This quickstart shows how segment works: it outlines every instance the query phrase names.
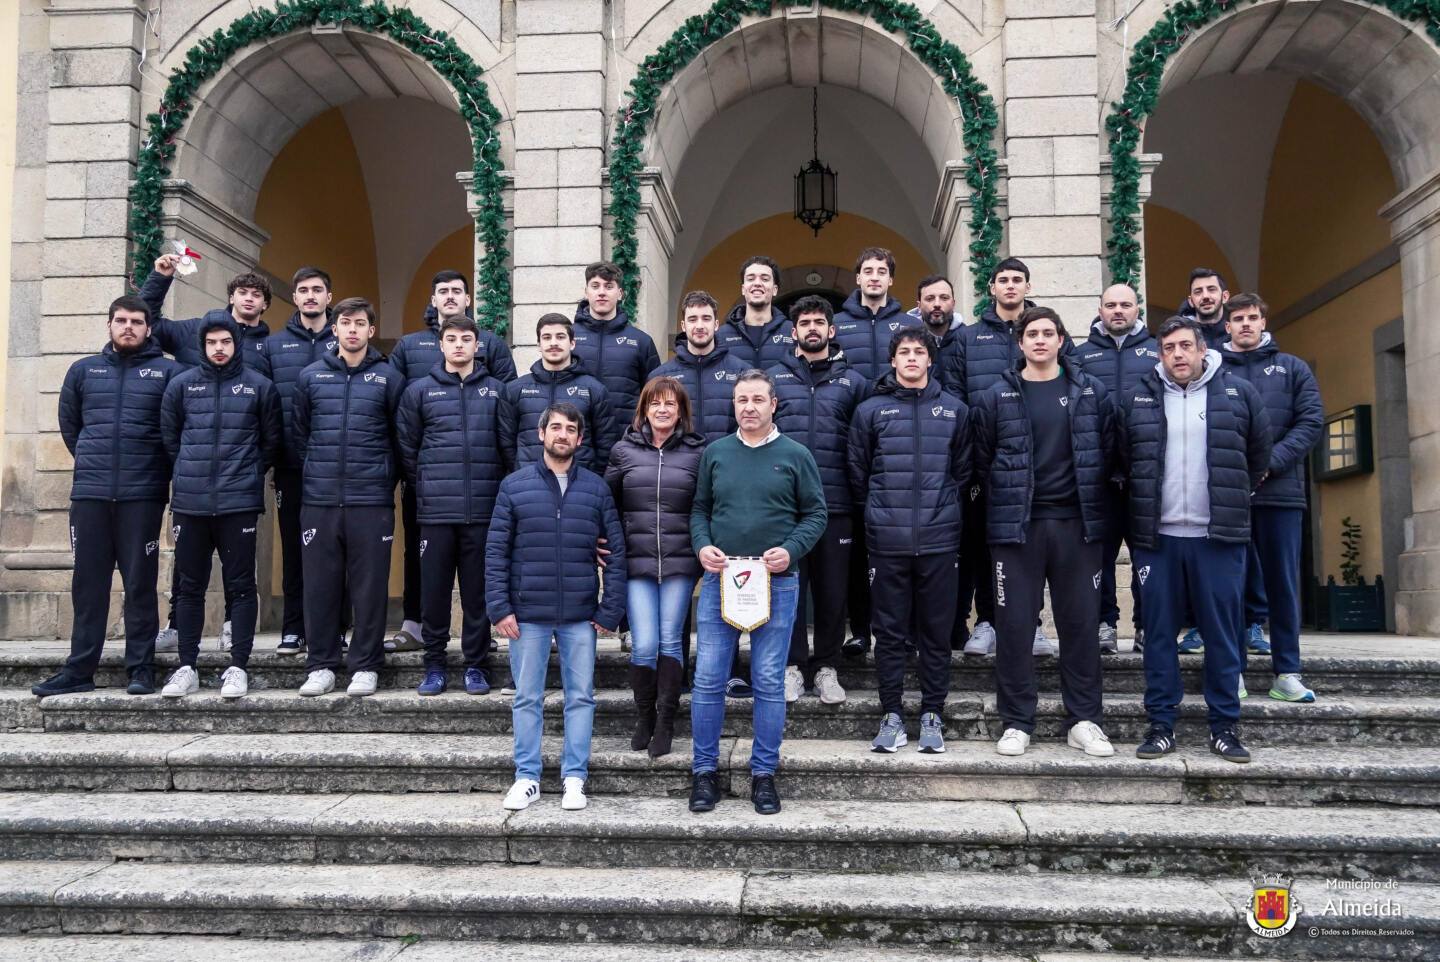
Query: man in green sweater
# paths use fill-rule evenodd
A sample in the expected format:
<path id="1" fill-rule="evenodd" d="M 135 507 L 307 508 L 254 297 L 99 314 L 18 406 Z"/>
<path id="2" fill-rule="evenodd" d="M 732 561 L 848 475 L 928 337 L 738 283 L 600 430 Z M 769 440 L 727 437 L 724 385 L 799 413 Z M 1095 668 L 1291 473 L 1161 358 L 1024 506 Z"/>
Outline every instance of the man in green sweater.
<path id="1" fill-rule="evenodd" d="M 693 782 L 689 805 L 693 812 L 711 811 L 720 798 L 717 776 L 719 740 L 725 712 L 725 685 L 740 632 L 721 617 L 721 581 L 729 558 L 761 558 L 770 579 L 770 618 L 751 632 L 751 676 L 753 688 L 752 800 L 759 814 L 773 814 L 781 810 L 775 779 L 785 720 L 784 675 L 798 595 L 798 563 L 822 537 L 828 518 L 818 469 L 808 448 L 780 434 L 773 421 L 777 400 L 772 379 L 758 368 L 743 372 L 733 386 L 733 399 L 739 432 L 713 441 L 702 456 L 691 515 L 692 544 L 705 571 L 697 611 L 697 648 L 692 696 Z"/>

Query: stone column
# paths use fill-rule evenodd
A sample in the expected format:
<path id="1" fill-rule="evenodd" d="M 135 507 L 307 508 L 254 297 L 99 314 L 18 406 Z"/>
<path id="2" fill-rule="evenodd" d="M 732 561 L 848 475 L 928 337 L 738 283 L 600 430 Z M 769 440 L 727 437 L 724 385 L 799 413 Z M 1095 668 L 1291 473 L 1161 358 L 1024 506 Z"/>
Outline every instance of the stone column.
<path id="1" fill-rule="evenodd" d="M 974 208 L 971 189 L 965 178 L 969 165 L 963 161 L 951 160 L 943 170 L 932 210 L 931 225 L 939 232 L 947 276 L 951 279 L 956 299 L 956 313 L 968 323 L 974 321 L 977 298 L 974 288 L 974 271 L 970 256 L 971 231 L 970 220 Z M 1008 212 L 1006 197 L 1006 160 L 997 160 L 998 173 L 997 188 L 999 195 L 996 211 L 1003 224 Z"/>
<path id="2" fill-rule="evenodd" d="M 603 257 L 602 195 L 601 176 L 606 129 L 603 101 L 606 70 L 606 3 L 601 0 L 526 0 L 516 6 L 516 85 L 513 261 L 514 306 L 512 326 L 518 365 L 526 366 L 536 358 L 534 324 L 540 315 L 551 310 L 571 316 L 583 291 L 583 266 Z"/>
<path id="3" fill-rule="evenodd" d="M 6 637 L 59 636 L 68 633 L 71 617 L 68 591 L 71 563 L 67 510 L 72 460 L 58 433 L 58 393 L 65 371 L 76 357 L 96 351 L 105 343 L 104 311 L 111 300 L 127 290 L 127 192 L 138 142 L 140 110 L 137 63 L 143 44 L 144 8 L 135 0 L 52 0 L 45 12 L 49 51 L 44 93 L 21 86 L 21 127 L 43 139 L 43 178 L 23 160 L 16 179 L 17 262 L 6 411 L 4 515 L 0 530 L 0 630 Z M 43 215 L 33 238 L 25 233 L 37 195 L 23 189 L 27 184 L 43 194 Z M 27 67 L 36 65 L 22 54 L 22 81 L 38 80 Z M 119 618 L 120 604 L 112 602 L 111 621 Z"/>
<path id="4" fill-rule="evenodd" d="M 1400 554 L 1398 583 L 1386 587 L 1393 600 L 1396 630 L 1402 634 L 1433 635 L 1440 633 L 1440 486 L 1433 482 L 1440 473 L 1440 383 L 1432 374 L 1440 358 L 1440 170 L 1389 202 L 1379 213 L 1391 222 L 1392 236 L 1400 251 L 1403 289 L 1404 332 L 1412 503 L 1412 512 L 1406 523 L 1405 550 Z"/>
<path id="5" fill-rule="evenodd" d="M 1141 261 L 1138 275 L 1135 281 L 1135 288 L 1143 305 L 1146 299 L 1146 277 L 1144 255 L 1143 209 L 1152 193 L 1153 174 L 1163 159 L 1163 155 L 1158 153 L 1145 153 L 1138 156 L 1141 172 L 1138 196 L 1141 210 L 1137 216 L 1140 226 L 1135 238 L 1140 243 Z M 1101 202 L 1102 228 L 1105 238 L 1109 236 L 1112 214 L 1111 202 L 1113 187 L 1113 164 L 1107 155 L 1101 162 Z M 1147 310 L 1147 319 L 1158 323 L 1165 318 L 1150 317 Z M 1112 282 L 1106 270 L 1106 285 Z"/>
<path id="6" fill-rule="evenodd" d="M 1007 0 L 1004 33 L 1005 152 L 1008 165 L 1008 254 L 1022 258 L 1031 269 L 1034 299 L 1056 309 L 1073 329 L 1082 329 L 1094 315 L 1096 298 L 1102 288 L 1099 166 L 1100 160 L 1096 0 Z"/>

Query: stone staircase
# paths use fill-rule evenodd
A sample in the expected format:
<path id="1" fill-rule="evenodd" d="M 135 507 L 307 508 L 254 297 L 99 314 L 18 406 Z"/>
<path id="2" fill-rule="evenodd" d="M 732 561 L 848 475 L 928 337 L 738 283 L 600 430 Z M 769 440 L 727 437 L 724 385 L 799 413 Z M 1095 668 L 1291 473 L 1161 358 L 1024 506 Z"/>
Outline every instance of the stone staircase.
<path id="1" fill-rule="evenodd" d="M 779 781 L 786 808 L 771 819 L 755 815 L 748 801 L 749 703 L 733 701 L 721 750 L 722 782 L 732 795 L 708 816 L 686 811 L 689 763 L 686 703 L 675 754 L 656 761 L 629 749 L 625 657 L 610 644 L 600 653 L 590 808 L 564 813 L 552 793 L 523 813 L 503 812 L 498 799 L 513 777 L 507 696 L 419 698 L 419 654 L 392 655 L 375 698 L 298 698 L 302 667 L 262 641 L 251 665 L 252 695 L 233 702 L 218 698 L 219 652 L 202 654 L 203 692 L 178 701 L 125 695 L 119 650 L 107 651 L 96 692 L 36 701 L 27 688 L 56 670 L 64 651 L 57 645 L 0 642 L 0 959 L 448 960 L 452 959 L 841 960 L 1178 958 L 1200 956 L 1415 960 L 1440 957 L 1440 645 L 1394 638 L 1366 650 L 1307 655 L 1307 679 L 1321 699 L 1309 707 L 1268 700 L 1267 659 L 1253 657 L 1242 728 L 1256 758 L 1248 767 L 1221 761 L 1204 749 L 1204 705 L 1186 703 L 1175 756 L 1143 763 L 1132 756 L 1144 723 L 1139 655 L 1106 656 L 1107 727 L 1120 752 L 1095 760 L 1063 745 L 1054 661 L 1041 662 L 1041 722 L 1031 750 L 1018 760 L 993 753 L 997 726 L 990 664 L 955 658 L 944 755 L 868 753 L 879 710 L 871 668 L 842 670 L 850 701 L 829 707 L 808 696 L 791 709 Z M 1287 937 L 1262 941 L 1244 922 L 1253 875 L 1293 875 L 1302 917 Z M 1323 915 L 1328 900 L 1396 900 L 1404 917 L 1355 919 Z M 1326 879 L 1393 879 L 1396 888 L 1382 895 L 1333 893 Z M 547 793 L 557 791 L 558 739 L 546 743 Z M 547 730 L 559 734 L 559 691 L 547 701 Z M 1364 937 L 1336 933 L 1355 926 L 1410 933 Z M 1186 690 L 1197 690 L 1200 658 L 1186 658 Z"/>

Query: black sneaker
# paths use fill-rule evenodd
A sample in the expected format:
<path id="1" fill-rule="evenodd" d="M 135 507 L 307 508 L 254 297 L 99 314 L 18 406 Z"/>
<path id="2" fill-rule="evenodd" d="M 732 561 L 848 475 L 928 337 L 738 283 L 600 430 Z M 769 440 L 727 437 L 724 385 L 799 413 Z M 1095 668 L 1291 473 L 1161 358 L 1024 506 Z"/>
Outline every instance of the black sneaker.
<path id="1" fill-rule="evenodd" d="M 130 695 L 146 695 L 155 693 L 156 689 L 153 671 L 150 667 L 141 667 L 132 672 L 127 690 Z"/>
<path id="2" fill-rule="evenodd" d="M 868 638 L 852 637 L 842 644 L 841 654 L 844 659 L 851 662 L 863 662 L 870 648 L 870 642 Z"/>
<path id="3" fill-rule="evenodd" d="M 1152 725 L 1144 741 L 1136 750 L 1136 756 L 1141 759 L 1156 759 L 1173 752 L 1176 746 L 1173 730 L 1159 725 Z"/>
<path id="4" fill-rule="evenodd" d="M 756 813 L 764 815 L 777 814 L 781 809 L 781 804 L 773 775 L 757 775 L 752 780 L 752 789 L 751 796 Z"/>
<path id="5" fill-rule="evenodd" d="M 692 788 L 689 801 L 689 810 L 693 812 L 708 812 L 714 809 L 720 798 L 720 792 L 716 772 L 702 772 L 694 774 L 692 782 Z"/>
<path id="6" fill-rule="evenodd" d="M 32 694 L 40 697 L 93 691 L 95 687 L 93 680 L 78 678 L 63 670 L 44 681 L 33 686 L 31 690 Z"/>
<path id="7" fill-rule="evenodd" d="M 1212 732 L 1210 738 L 1210 749 L 1212 753 L 1216 754 L 1229 761 L 1242 764 L 1251 762 L 1251 754 L 1241 742 L 1237 731 L 1230 728 L 1224 728 L 1217 731 Z"/>

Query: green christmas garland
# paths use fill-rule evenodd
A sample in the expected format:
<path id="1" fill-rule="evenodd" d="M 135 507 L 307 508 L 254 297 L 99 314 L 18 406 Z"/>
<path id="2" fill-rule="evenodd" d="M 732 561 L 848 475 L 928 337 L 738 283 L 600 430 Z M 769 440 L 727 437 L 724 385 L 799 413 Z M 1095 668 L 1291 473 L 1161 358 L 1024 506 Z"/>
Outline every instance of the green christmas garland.
<path id="1" fill-rule="evenodd" d="M 906 37 L 908 48 L 937 76 L 947 94 L 958 101 L 963 117 L 963 137 L 968 164 L 966 180 L 972 194 L 970 255 L 979 311 L 987 296 L 987 279 L 998 258 L 1003 229 L 998 213 L 997 160 L 994 136 L 998 126 L 998 112 L 985 86 L 976 79 L 962 51 L 944 38 L 914 5 L 898 0 L 821 0 L 821 6 L 867 15 L 888 32 Z M 688 18 L 660 48 L 645 59 L 629 87 L 629 101 L 617 116 L 609 165 L 611 190 L 612 259 L 623 272 L 626 301 L 633 308 L 639 289 L 637 225 L 641 202 L 639 180 L 644 137 L 655 116 L 660 92 L 702 51 L 737 28 L 745 15 L 770 16 L 777 0 L 718 0 L 703 14 Z M 780 5 L 798 5 L 802 0 L 778 0 Z"/>
<path id="2" fill-rule="evenodd" d="M 1137 154 L 1146 118 L 1153 112 L 1159 97 L 1162 77 L 1167 62 L 1195 33 L 1224 15 L 1260 0 L 1181 0 L 1172 6 L 1135 46 L 1128 65 L 1126 85 L 1121 99 L 1114 103 L 1106 120 L 1113 175 L 1110 234 L 1107 240 L 1108 262 L 1112 282 L 1134 284 L 1139 276 L 1142 254 L 1139 238 L 1141 169 Z M 1367 5 L 1383 8 L 1400 19 L 1423 26 L 1433 42 L 1440 46 L 1440 0 L 1366 0 Z"/>
<path id="3" fill-rule="evenodd" d="M 200 87 L 215 76 L 230 58 L 247 45 L 279 37 L 319 24 L 347 24 L 369 33 L 387 36 L 429 63 L 453 88 L 473 139 L 473 189 L 481 202 L 475 231 L 486 252 L 479 269 L 475 310 L 477 322 L 502 334 L 508 326 L 511 297 L 510 277 L 507 269 L 508 245 L 504 217 L 498 127 L 502 117 L 490 101 L 480 66 L 445 32 L 434 29 L 410 10 L 354 0 L 281 0 L 273 10 L 256 9 L 200 40 L 187 51 L 183 65 L 173 71 L 157 112 L 147 116 L 148 137 L 141 149 L 131 190 L 129 223 L 134 246 L 130 271 L 135 284 L 140 285 L 161 249 L 164 238 L 160 223 L 164 180 L 169 176 L 179 134 L 193 110 Z"/>

